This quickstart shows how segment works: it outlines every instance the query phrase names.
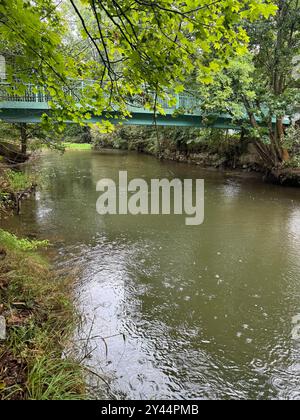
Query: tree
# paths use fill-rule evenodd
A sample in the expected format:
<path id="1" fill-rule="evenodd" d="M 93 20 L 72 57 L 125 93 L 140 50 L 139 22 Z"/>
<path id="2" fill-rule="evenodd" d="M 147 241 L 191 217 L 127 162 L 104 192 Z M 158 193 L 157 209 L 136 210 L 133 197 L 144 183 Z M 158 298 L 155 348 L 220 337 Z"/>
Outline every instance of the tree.
<path id="1" fill-rule="evenodd" d="M 200 6 L 198 0 L 122 0 L 118 1 L 114 0 L 66 0 L 63 5 L 64 9 L 52 0 L 16 1 L 0 0 L 0 21 L 1 25 L 0 42 L 4 49 L 18 50 L 18 77 L 20 81 L 17 92 L 22 92 L 24 80 L 45 85 L 52 98 L 50 103 L 55 113 L 55 122 L 62 126 L 67 118 L 82 124 L 90 118 L 91 114 L 100 115 L 117 109 L 123 118 L 129 117 L 126 105 L 128 98 L 146 91 L 154 93 L 146 105 L 155 112 L 162 112 L 156 97 L 164 97 L 170 89 L 176 92 L 183 90 L 185 80 L 199 68 L 201 72 L 201 80 L 206 84 L 235 54 L 244 54 L 247 49 L 248 37 L 242 22 L 246 19 L 252 22 L 262 17 L 268 18 L 276 9 L 270 0 L 203 0 Z M 77 17 L 78 41 L 84 40 L 91 53 L 79 50 L 75 56 L 69 51 L 66 41 L 68 32 L 75 32 L 74 24 L 62 17 L 62 11 L 66 9 Z M 95 83 L 85 85 L 83 89 L 69 79 L 94 79 Z M 103 126 L 109 130 L 109 124 L 103 120 Z M 50 122 L 46 115 L 45 122 Z"/>
<path id="2" fill-rule="evenodd" d="M 266 20 L 261 20 L 251 23 L 245 21 L 245 26 L 250 37 L 250 53 L 234 60 L 219 74 L 214 79 L 213 83 L 208 87 L 201 85 L 199 89 L 205 100 L 203 105 L 205 110 L 212 108 L 229 112 L 237 121 L 246 114 L 251 128 L 248 132 L 254 139 L 259 153 L 264 163 L 267 168 L 281 168 L 289 158 L 286 143 L 284 123 L 284 116 L 293 116 L 300 101 L 298 75 L 298 67 L 300 48 L 300 0 L 277 0 L 278 9 L 275 15 Z"/>
<path id="3" fill-rule="evenodd" d="M 258 97 L 260 104 L 265 103 L 269 109 L 267 120 L 269 128 L 270 150 L 273 162 L 275 166 L 280 165 L 289 158 L 284 143 L 284 131 L 283 120 L 285 115 L 292 116 L 295 111 L 295 108 L 300 98 L 298 89 L 293 78 L 293 73 L 295 65 L 294 60 L 295 56 L 300 53 L 300 4 L 299 0 L 277 0 L 278 9 L 275 17 L 264 22 L 253 26 L 251 33 L 253 40 L 253 48 L 259 46 L 259 51 L 254 57 L 254 61 L 256 69 L 255 77 L 260 81 L 261 94 Z M 272 114 L 276 118 L 274 130 L 271 121 Z"/>

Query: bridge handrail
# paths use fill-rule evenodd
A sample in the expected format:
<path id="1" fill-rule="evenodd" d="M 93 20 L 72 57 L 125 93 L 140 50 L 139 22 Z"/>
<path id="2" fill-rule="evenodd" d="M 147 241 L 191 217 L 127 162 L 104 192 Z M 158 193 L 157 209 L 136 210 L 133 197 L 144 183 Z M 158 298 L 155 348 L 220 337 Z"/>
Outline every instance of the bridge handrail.
<path id="1" fill-rule="evenodd" d="M 51 96 L 44 87 L 29 83 L 21 84 L 25 87 L 25 91 L 23 94 L 19 94 L 16 87 L 12 84 L 8 82 L 0 82 L 0 101 L 11 102 L 47 103 L 51 101 Z M 157 103 L 166 110 L 176 110 L 178 109 L 193 110 L 199 109 L 199 100 L 189 93 L 183 92 L 183 93 L 171 95 L 176 98 L 176 105 L 170 105 L 170 101 L 166 99 L 160 98 L 157 99 Z M 149 100 L 154 100 L 155 93 L 151 92 L 148 92 L 143 95 L 136 95 L 128 99 L 127 103 L 134 108 L 141 109 L 145 109 L 145 103 Z M 88 86 L 90 86 L 96 81 L 90 80 L 86 81 L 78 80 L 77 81 L 73 81 L 72 88 L 66 87 L 66 92 L 70 93 L 74 97 L 79 97 L 84 93 L 84 89 Z"/>

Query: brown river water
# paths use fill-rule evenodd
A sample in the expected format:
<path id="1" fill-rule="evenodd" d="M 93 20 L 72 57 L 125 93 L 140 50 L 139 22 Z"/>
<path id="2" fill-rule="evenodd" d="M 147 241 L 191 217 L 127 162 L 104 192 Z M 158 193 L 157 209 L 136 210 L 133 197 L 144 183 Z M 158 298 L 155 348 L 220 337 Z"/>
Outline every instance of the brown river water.
<path id="1" fill-rule="evenodd" d="M 154 399 L 300 399 L 300 341 L 297 333 L 300 322 L 300 190 L 264 184 L 259 178 L 206 170 L 184 164 L 161 162 L 150 156 L 111 152 L 69 151 L 64 155 L 52 152 L 44 153 L 32 166 L 41 176 L 41 184 L 36 195 L 23 203 L 21 216 L 8 218 L 1 226 L 21 235 L 30 235 L 53 242 L 56 267 L 68 270 L 79 269 L 74 287 L 76 302 L 83 316 L 77 344 L 88 366 L 108 383 L 94 384 L 94 391 L 99 398 Z M 185 226 L 184 215 L 157 216 L 131 215 L 99 216 L 96 211 L 96 182 L 102 178 L 118 179 L 118 170 L 127 170 L 130 178 L 205 178 L 205 222 L 199 226 Z"/>

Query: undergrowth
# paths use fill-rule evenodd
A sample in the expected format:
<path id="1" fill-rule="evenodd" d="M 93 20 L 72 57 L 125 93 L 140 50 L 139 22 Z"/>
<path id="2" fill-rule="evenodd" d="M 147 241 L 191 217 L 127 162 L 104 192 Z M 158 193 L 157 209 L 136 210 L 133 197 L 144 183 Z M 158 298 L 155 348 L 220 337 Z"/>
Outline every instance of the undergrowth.
<path id="1" fill-rule="evenodd" d="M 36 254 L 36 249 L 48 243 L 19 239 L 15 236 L 0 230 L 0 315 L 6 319 L 7 327 L 7 337 L 5 341 L 0 341 L 0 399 L 53 400 L 75 400 L 85 398 L 84 380 L 80 364 L 69 355 L 63 357 L 63 350 L 66 346 L 78 319 L 73 307 L 70 289 L 72 279 L 58 277 L 53 273 L 40 255 Z"/>
<path id="2" fill-rule="evenodd" d="M 21 171 L 17 171 L 0 164 L 0 218 L 5 215 L 8 211 L 16 205 L 16 195 L 31 189 L 36 183 L 35 176 L 27 174 Z"/>

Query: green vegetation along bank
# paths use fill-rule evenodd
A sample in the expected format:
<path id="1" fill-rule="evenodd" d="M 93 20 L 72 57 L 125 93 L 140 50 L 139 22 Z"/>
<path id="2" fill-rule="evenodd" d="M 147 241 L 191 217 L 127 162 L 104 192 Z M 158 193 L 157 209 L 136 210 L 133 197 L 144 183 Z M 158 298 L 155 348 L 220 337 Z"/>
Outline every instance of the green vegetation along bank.
<path id="1" fill-rule="evenodd" d="M 221 169 L 237 169 L 262 173 L 264 179 L 284 185 L 300 186 L 300 151 L 298 145 L 294 138 L 300 138 L 300 130 L 294 127 L 290 129 L 286 136 L 287 148 L 291 159 L 278 169 L 271 169 L 266 167 L 257 150 L 255 142 L 251 137 L 247 137 L 243 132 L 236 132 L 228 130 L 166 127 L 121 127 L 108 134 L 103 134 L 96 127 L 92 130 L 93 146 L 96 151 L 105 148 L 111 148 L 125 150 L 132 150 L 157 156 L 158 158 L 198 165 L 202 167 L 209 167 Z"/>
<path id="2" fill-rule="evenodd" d="M 22 171 L 17 170 L 13 170 L 6 166 L 0 164 L 0 218 L 8 215 L 11 211 L 15 211 L 17 214 L 20 212 L 21 204 L 22 200 L 32 193 L 36 189 L 36 184 L 34 176 L 25 175 Z"/>
<path id="3" fill-rule="evenodd" d="M 44 241 L 32 241 L 25 239 L 19 239 L 10 233 L 0 229 L 0 322 L 1 326 L 0 343 L 0 400 L 13 399 L 54 400 L 83 399 L 85 390 L 82 369 L 79 364 L 70 357 L 62 357 L 63 351 L 76 324 L 77 318 L 72 301 L 72 295 L 70 289 L 72 279 L 59 276 L 55 274 L 48 263 L 38 252 L 38 248 L 49 245 Z M 31 192 L 35 185 L 31 176 L 27 176 L 23 172 L 14 170 L 2 164 L 0 168 L 0 218 L 7 217 L 13 212 L 18 212 L 21 200 Z"/>
<path id="4" fill-rule="evenodd" d="M 31 241 L 24 239 L 19 239 L 7 232 L 0 230 L 0 316 L 6 320 L 6 339 L 0 342 L 0 399 L 8 399 L 59 400 L 84 398 L 84 385 L 81 367 L 71 358 L 62 358 L 62 351 L 74 327 L 76 316 L 73 305 L 70 291 L 71 279 L 62 278 L 54 275 L 47 264 L 37 252 L 37 248 L 48 244 L 44 242 Z"/>

